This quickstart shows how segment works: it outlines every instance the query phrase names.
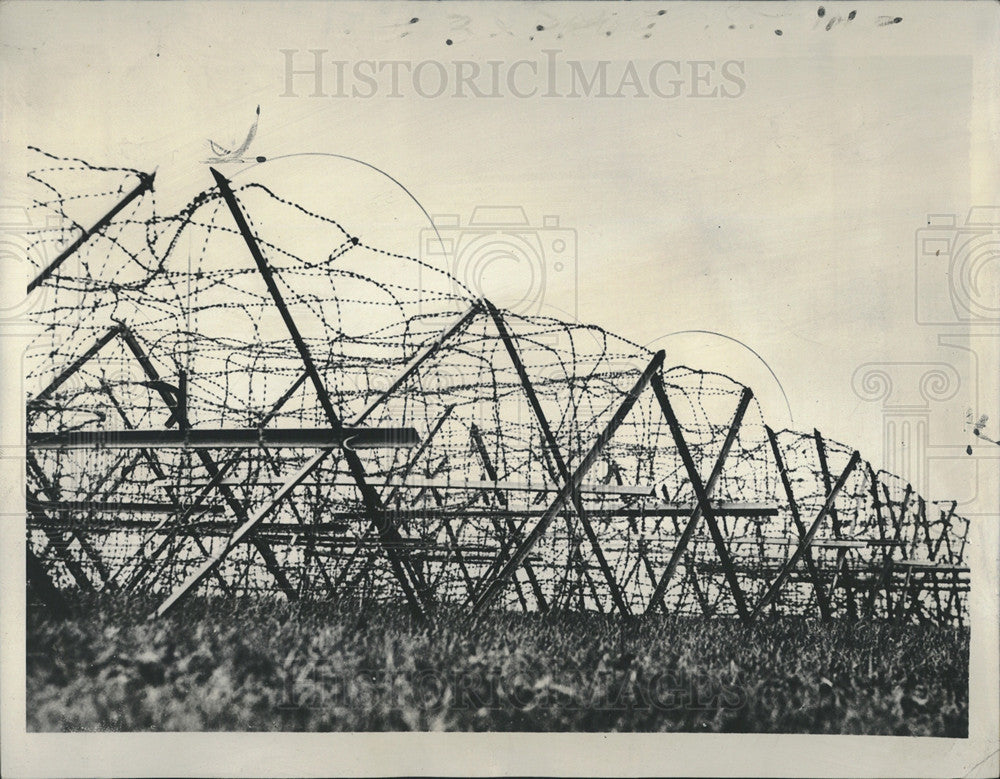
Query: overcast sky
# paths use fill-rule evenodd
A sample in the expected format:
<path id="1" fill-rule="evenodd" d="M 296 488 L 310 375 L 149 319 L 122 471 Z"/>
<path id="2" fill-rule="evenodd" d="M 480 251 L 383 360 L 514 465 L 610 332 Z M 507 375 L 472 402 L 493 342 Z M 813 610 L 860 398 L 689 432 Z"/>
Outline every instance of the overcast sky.
<path id="1" fill-rule="evenodd" d="M 257 135 L 243 156 L 275 158 L 304 152 L 344 155 L 374 166 L 404 186 L 426 212 L 460 217 L 448 235 L 461 236 L 476 206 L 521 205 L 545 256 L 545 287 L 531 298 L 535 311 L 599 324 L 634 341 L 668 349 L 667 361 L 728 372 L 754 388 L 773 425 L 820 430 L 857 448 L 879 468 L 892 458 L 883 436 L 883 403 L 924 403 L 917 387 L 924 368 L 905 369 L 888 400 L 864 400 L 851 388 L 858 366 L 872 362 L 943 363 L 957 388 L 945 402 L 931 401 L 930 443 L 949 456 L 975 441 L 965 419 L 991 415 L 983 434 L 997 435 L 997 338 L 978 339 L 978 374 L 967 352 L 938 343 L 971 328 L 948 309 L 947 268 L 932 267 L 921 282 L 915 269 L 916 233 L 932 214 L 957 214 L 960 226 L 970 206 L 996 204 L 996 89 L 990 84 L 998 19 L 985 2 L 947 15 L 937 3 L 855 6 L 838 3 L 750 5 L 604 4 L 299 4 L 62 4 L 12 3 L 1 8 L 4 201 L 18 198 L 26 144 L 97 163 L 156 170 L 159 205 L 174 208 L 210 184 L 208 138 L 230 148 L 241 144 L 261 106 Z M 372 204 L 388 242 L 417 255 L 427 217 L 394 182 L 354 163 L 328 158 L 316 167 L 312 195 Z M 975 469 L 961 462 L 938 464 L 953 492 L 974 493 Z M 523 295 L 524 279 L 497 281 L 498 264 L 483 291 L 498 297 Z M 996 260 L 980 279 L 980 293 L 997 308 Z M 220 165 L 227 175 L 252 176 L 245 163 Z M 558 259 L 550 241 L 557 237 L 570 241 Z M 312 71 L 319 56 L 322 84 Z"/>

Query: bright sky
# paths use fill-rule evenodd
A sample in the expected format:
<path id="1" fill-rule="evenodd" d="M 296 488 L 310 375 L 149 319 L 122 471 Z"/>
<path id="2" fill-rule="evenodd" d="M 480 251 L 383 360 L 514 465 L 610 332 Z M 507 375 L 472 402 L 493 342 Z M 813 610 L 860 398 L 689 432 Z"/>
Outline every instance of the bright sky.
<path id="1" fill-rule="evenodd" d="M 344 155 L 376 167 L 407 188 L 427 213 L 458 216 L 447 235 L 469 242 L 468 223 L 476 206 L 522 206 L 542 256 L 545 285 L 523 302 L 528 283 L 512 262 L 492 264 L 482 277 L 483 291 L 503 303 L 602 325 L 639 343 L 667 349 L 667 362 L 724 371 L 754 388 L 772 425 L 813 429 L 857 447 L 875 464 L 903 470 L 899 441 L 885 442 L 883 403 L 928 408 L 929 475 L 913 465 L 911 476 L 936 494 L 982 500 L 982 475 L 996 475 L 996 461 L 966 420 L 991 416 L 980 432 L 997 439 L 998 265 L 995 252 L 983 262 L 977 295 L 987 320 L 971 326 L 951 306 L 946 262 L 916 269 L 916 235 L 931 214 L 956 214 L 959 228 L 971 206 L 996 204 L 996 89 L 997 16 L 986 2 L 950 14 L 938 3 L 851 4 L 385 4 L 234 4 L 112 3 L 50 6 L 14 2 L 2 6 L 4 198 L 17 201 L 24 146 L 157 172 L 160 206 L 178 206 L 210 184 L 208 138 L 231 149 L 243 141 L 260 105 L 259 129 L 244 156 L 273 158 L 305 152 Z M 315 180 L 289 183 L 296 192 L 372 215 L 402 251 L 418 255 L 427 218 L 394 183 L 360 164 L 317 157 Z M 856 394 L 859 365 L 904 362 L 886 368 L 894 384 L 889 398 L 871 401 Z M 948 387 L 927 401 L 919 392 L 921 377 L 938 365 Z M 941 342 L 983 332 L 971 352 Z M 219 167 L 232 177 L 248 164 L 224 163 Z"/>
<path id="2" fill-rule="evenodd" d="M 429 214 L 458 216 L 447 235 L 464 242 L 476 206 L 522 206 L 541 252 L 546 284 L 531 302 L 541 313 L 577 317 L 667 352 L 667 362 L 726 372 L 753 387 L 772 425 L 811 429 L 857 447 L 874 465 L 905 473 L 928 498 L 960 498 L 961 514 L 996 517 L 1000 429 L 1000 260 L 996 212 L 966 226 L 971 206 L 998 206 L 1000 16 L 996 2 L 802 3 L 507 3 L 23 2 L 0 3 L 0 203 L 6 221 L 24 204 L 28 145 L 101 164 L 155 170 L 159 206 L 176 208 L 210 185 L 208 138 L 227 148 L 241 145 L 260 105 L 259 125 L 246 157 L 314 153 L 315 177 L 288 182 L 294 193 L 374 221 L 380 236 L 418 254 L 427 217 L 383 171 L 406 188 Z M 894 752 L 881 740 L 744 739 L 739 749 L 704 750 L 705 744 L 661 734 L 600 756 L 581 741 L 493 740 L 477 753 L 479 771 L 544 753 L 558 772 L 635 771 L 677 763 L 677 754 L 724 772 L 809 762 L 810 770 L 839 776 L 859 764 L 897 775 L 989 771 L 984 751 L 996 744 L 996 521 L 974 523 L 970 543 L 974 578 L 970 738 L 941 747 L 937 740 L 909 739 Z M 5 735 L 18 734 L 23 715 L 23 627 L 11 605 L 23 590 L 19 436 L 24 402 L 15 385 L 25 341 L 13 319 L 29 269 L 16 255 L 18 224 L 2 227 L 4 292 L 0 328 L 4 505 L 14 503 L 0 534 L 12 557 L 3 567 Z M 129 753 L 108 733 L 64 744 L 34 733 L 31 752 L 59 759 L 135 774 L 138 758 L 163 759 L 144 739 Z M 289 755 L 266 741 L 213 737 L 171 751 L 178 758 L 221 761 L 219 771 L 255 773 Z M 329 745 L 315 772 L 328 773 L 331 758 L 358 760 L 354 771 L 378 771 L 380 755 L 404 755 L 411 773 L 456 742 L 428 740 L 378 752 L 356 736 Z M 487 293 L 505 303 L 525 285 L 506 265 L 491 266 Z M 251 163 L 215 163 L 235 181 L 252 176 Z M 323 84 L 311 73 L 294 75 L 289 95 L 286 68 L 309 69 L 318 50 Z M 955 215 L 951 226 L 927 215 Z"/>

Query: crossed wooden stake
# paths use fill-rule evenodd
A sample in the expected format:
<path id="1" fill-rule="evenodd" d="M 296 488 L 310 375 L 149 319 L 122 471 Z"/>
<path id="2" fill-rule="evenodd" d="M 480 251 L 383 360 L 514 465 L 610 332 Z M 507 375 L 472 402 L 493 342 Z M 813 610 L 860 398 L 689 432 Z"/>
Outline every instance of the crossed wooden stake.
<path id="1" fill-rule="evenodd" d="M 416 353 L 390 387 L 369 403 L 352 424 L 360 425 L 446 343 L 484 312 L 490 316 L 511 360 L 542 435 L 543 457 L 559 490 L 535 525 L 527 532 L 508 515 L 504 527 L 495 519 L 497 533 L 508 537 L 480 587 L 475 587 L 448 519 L 444 520 L 470 595 L 470 616 L 482 615 L 512 581 L 524 609 L 528 603 L 515 574 L 523 567 L 539 609 L 548 605 L 527 556 L 568 502 L 582 527 L 620 615 L 630 618 L 631 610 L 602 549 L 579 492 L 584 479 L 648 385 L 652 385 L 697 499 L 659 580 L 642 549 L 641 557 L 655 586 L 645 613 L 665 607 L 665 594 L 682 558 L 693 561 L 688 549 L 702 518 L 707 526 L 740 619 L 751 625 L 776 598 L 798 564 L 804 560 L 823 619 L 830 619 L 831 605 L 809 549 L 828 515 L 839 533 L 835 502 L 861 458 L 856 450 L 835 484 L 831 484 L 821 437 L 817 439 L 827 498 L 809 527 L 804 526 L 774 431 L 765 428 L 800 542 L 757 604 L 750 610 L 710 499 L 753 397 L 749 388 L 744 388 L 714 467 L 704 482 L 699 474 L 659 373 L 665 358 L 663 350 L 656 353 L 575 470 L 571 474 L 502 315 L 489 301 L 480 301 L 435 340 Z M 251 543 L 261 555 L 269 572 L 290 600 L 298 596 L 268 545 L 254 534 L 257 527 L 326 459 L 331 449 L 321 449 L 287 479 L 265 503 L 251 514 L 222 480 L 238 460 L 236 456 L 220 466 L 204 449 L 197 453 L 211 479 L 162 540 L 149 550 L 159 526 L 143 542 L 135 558 L 111 575 L 98 566 L 106 585 L 114 585 L 129 564 L 135 565 L 125 585 L 129 589 L 143 579 L 176 533 L 211 491 L 217 490 L 240 523 L 218 551 L 208 557 L 150 616 L 164 616 L 211 574 L 227 590 L 217 568 L 238 544 Z M 415 618 L 429 620 L 435 604 L 421 568 L 408 558 L 398 528 L 383 508 L 394 497 L 395 489 L 384 500 L 367 480 L 364 467 L 355 451 L 344 444 L 339 449 L 361 495 L 370 527 L 364 538 L 375 534 Z M 220 196 L 224 199 L 299 353 L 305 370 L 261 423 L 262 428 L 305 381 L 311 382 L 333 432 L 340 433 L 345 427 L 332 402 L 321 377 L 228 181 L 213 169 Z M 140 344 L 123 324 L 104 335 L 31 402 L 41 405 L 60 384 L 115 337 L 121 336 L 147 375 L 149 386 L 159 392 L 179 429 L 189 429 L 183 389 L 166 386 Z M 104 218 L 39 275 L 28 288 L 41 284 L 76 248 L 107 225 L 115 214 L 153 185 L 150 175 Z M 29 573 L 37 591 L 51 597 L 55 589 L 38 560 L 28 553 Z M 497 476 L 475 425 L 470 433 L 488 477 L 496 483 Z M 452 410 L 449 406 L 404 469 L 408 475 Z M 891 609 L 890 585 L 891 557 L 885 559 L 887 608 Z M 82 586 L 92 586 L 78 565 L 68 568 Z M 60 554 L 65 552 L 66 539 L 50 534 L 52 544 Z M 882 530 L 883 522 L 873 474 L 872 487 Z M 340 580 L 326 583 L 335 591 L 351 565 L 345 565 Z M 156 469 L 158 465 L 151 451 L 143 454 Z M 902 526 L 902 517 L 895 523 L 897 538 Z M 374 560 L 370 555 L 362 574 Z"/>
<path id="2" fill-rule="evenodd" d="M 798 562 L 805 558 L 823 617 L 829 619 L 829 603 L 810 553 L 810 545 L 861 455 L 856 452 L 808 531 L 802 523 L 774 432 L 767 430 L 793 518 L 801 537 L 799 548 L 783 568 L 753 612 L 749 612 L 728 550 L 709 500 L 753 396 L 749 389 L 744 389 L 717 460 L 706 483 L 701 480 L 659 374 L 665 356 L 658 352 L 576 471 L 568 477 L 540 521 L 525 538 L 508 516 L 508 538 L 521 541 L 514 551 L 502 550 L 493 569 L 497 571 L 472 600 L 472 614 L 481 613 L 498 595 L 521 566 L 525 569 L 540 609 L 547 605 L 526 556 L 567 502 L 571 502 L 585 530 L 620 613 L 629 617 L 630 611 L 582 505 L 579 486 L 646 386 L 651 383 L 698 500 L 648 604 L 647 612 L 663 606 L 665 592 L 696 531 L 700 519 L 704 516 L 741 619 L 749 624 L 774 599 Z M 225 591 L 227 586 L 216 569 L 236 545 L 250 541 L 261 551 L 265 564 L 288 597 L 298 597 L 264 542 L 255 538 L 252 531 L 307 477 L 330 452 L 322 450 L 290 477 L 265 505 L 251 516 L 221 481 L 237 461 L 236 457 L 219 467 L 204 453 L 211 479 L 173 526 L 174 534 L 212 491 L 219 489 L 241 524 L 220 551 L 209 557 L 154 613 L 155 617 L 166 613 L 208 575 L 214 575 Z M 500 313 L 488 303 L 484 304 L 509 352 L 535 414 L 552 458 L 563 473 L 567 470 L 539 402 Z M 396 382 L 361 414 L 355 424 L 359 424 L 451 337 L 465 328 L 481 310 L 477 304 L 411 361 Z M 159 382 L 159 374 L 129 329 L 119 325 L 84 356 L 88 359 L 116 335 L 121 335 L 152 382 Z M 403 551 L 389 547 L 386 551 L 397 556 L 395 569 L 416 615 L 426 618 L 412 565 L 402 566 Z M 173 538 L 171 533 L 154 549 L 141 555 L 140 564 L 126 583 L 126 589 L 132 588 Z M 452 409 L 447 409 L 406 467 L 408 474 Z M 181 426 L 188 423 L 177 407 L 176 397 L 164 389 L 160 394 Z M 308 369 L 274 406 L 270 418 L 308 375 Z M 398 533 L 392 525 L 373 526 L 372 531 L 390 539 Z M 482 457 L 486 453 L 477 429 L 472 434 Z M 488 476 L 495 482 L 497 477 L 487 456 L 484 460 Z M 83 358 L 70 367 L 80 368 Z M 115 582 L 121 569 L 109 578 Z M 42 395 L 47 396 L 55 387 L 49 387 Z"/>
<path id="3" fill-rule="evenodd" d="M 808 530 L 802 525 L 796 503 L 792 502 L 793 517 L 800 534 L 799 545 L 751 612 L 748 608 L 729 551 L 710 502 L 710 498 L 752 399 L 752 391 L 744 388 L 722 447 L 707 482 L 702 482 L 658 372 L 662 366 L 665 354 L 661 351 L 656 354 L 572 475 L 563 485 L 541 518 L 510 555 L 491 581 L 473 602 L 472 616 L 478 616 L 492 604 L 567 501 L 573 500 L 579 516 L 585 520 L 578 490 L 586 475 L 647 386 L 651 384 L 671 431 L 698 500 L 650 599 L 647 613 L 663 605 L 664 596 L 679 563 L 684 556 L 700 520 L 704 517 L 732 594 L 740 619 L 746 624 L 752 624 L 777 595 L 800 560 L 807 559 L 818 600 L 828 612 L 828 602 L 808 550 L 824 520 L 833 509 L 837 497 L 860 460 L 860 455 L 855 451 L 837 482 L 829 491 L 825 502 Z M 630 614 L 619 587 L 604 559 L 595 535 L 587 533 L 622 616 Z M 783 463 L 778 460 L 787 493 L 794 499 Z M 774 433 L 768 429 L 776 457 L 781 458 Z"/>

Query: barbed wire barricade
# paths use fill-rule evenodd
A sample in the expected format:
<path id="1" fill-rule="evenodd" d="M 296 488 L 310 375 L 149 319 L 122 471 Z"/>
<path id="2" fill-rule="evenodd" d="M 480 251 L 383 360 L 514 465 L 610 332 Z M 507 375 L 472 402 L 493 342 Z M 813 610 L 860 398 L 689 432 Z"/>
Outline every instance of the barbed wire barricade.
<path id="1" fill-rule="evenodd" d="M 261 183 L 233 184 L 222 176 L 175 214 L 158 211 L 152 176 L 132 169 L 99 167 L 38 152 L 36 210 L 55 218 L 34 237 L 41 261 L 31 287 L 46 288 L 37 336 L 26 354 L 28 575 L 31 591 L 51 605 L 61 589 L 153 593 L 165 614 L 190 592 L 406 603 L 421 618 L 448 604 L 478 615 L 491 608 L 596 610 L 626 616 L 657 612 L 754 619 L 783 614 L 962 624 L 967 618 L 966 522 L 952 504 L 928 503 L 901 479 L 872 469 L 856 452 L 819 435 L 769 429 L 751 390 L 726 376 L 664 363 L 665 357 L 600 328 L 501 311 L 417 258 L 382 250 L 357 227 L 308 210 Z"/>

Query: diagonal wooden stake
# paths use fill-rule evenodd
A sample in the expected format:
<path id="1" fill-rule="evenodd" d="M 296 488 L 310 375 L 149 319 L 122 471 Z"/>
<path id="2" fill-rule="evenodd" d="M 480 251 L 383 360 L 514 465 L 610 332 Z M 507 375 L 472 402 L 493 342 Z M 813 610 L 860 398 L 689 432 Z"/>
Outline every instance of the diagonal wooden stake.
<path id="1" fill-rule="evenodd" d="M 90 347 L 81 355 L 54 377 L 50 383 L 27 404 L 29 409 L 41 404 L 69 378 L 73 375 L 88 361 L 113 339 L 123 333 L 124 325 L 118 324 L 104 334 Z"/>
<path id="2" fill-rule="evenodd" d="M 891 525 L 893 529 L 892 545 L 888 547 L 889 553 L 884 563 L 882 571 L 882 577 L 885 589 L 886 603 L 886 615 L 888 619 L 892 620 L 895 610 L 892 594 L 893 588 L 892 574 L 895 550 L 899 548 L 903 559 L 907 559 L 906 547 L 899 544 L 907 507 L 912 491 L 911 485 L 907 484 L 901 504 L 899 517 L 897 518 L 887 483 L 881 483 L 884 500 L 883 504 L 888 511 Z"/>
<path id="3" fill-rule="evenodd" d="M 831 585 L 829 593 L 831 601 L 835 595 L 838 578 L 842 578 L 849 618 L 853 620 L 857 619 L 857 611 L 854 596 L 854 591 L 851 585 L 852 578 L 847 557 L 848 551 L 847 547 L 840 547 L 837 552 L 836 572 Z M 831 486 L 831 476 L 827 460 L 825 443 L 819 430 L 814 428 L 814 436 L 825 492 L 829 493 Z M 843 538 L 842 525 L 835 505 L 830 512 L 835 538 L 839 539 Z"/>
<path id="4" fill-rule="evenodd" d="M 867 472 L 869 477 L 869 489 L 878 527 L 883 559 L 883 571 L 889 567 L 891 554 L 891 548 L 887 541 L 885 518 L 882 509 L 882 502 L 878 491 L 879 483 L 878 478 L 870 463 L 866 463 Z M 873 582 L 868 595 L 867 610 L 870 617 L 875 615 L 875 603 L 879 589 L 879 581 L 884 585 L 887 613 L 891 611 L 891 590 L 890 585 L 883 572 L 879 577 L 878 582 Z"/>
<path id="5" fill-rule="evenodd" d="M 129 328 L 122 326 L 121 334 L 129 349 L 136 358 L 149 380 L 152 387 L 156 389 L 164 404 L 171 412 L 171 418 L 183 432 L 191 430 L 191 425 L 183 406 L 181 397 L 168 391 L 159 374 L 145 350 Z M 206 449 L 197 449 L 196 454 L 238 522 L 245 523 L 248 518 L 247 511 L 228 486 L 222 483 L 222 474 L 218 465 Z M 297 592 L 293 585 L 289 582 L 269 545 L 260 540 L 251 537 L 250 541 L 264 560 L 265 566 L 287 598 L 293 601 L 297 599 Z M 186 387 L 186 377 L 182 374 L 181 384 Z M 211 571 L 214 575 L 218 575 L 214 566 Z"/>
<path id="6" fill-rule="evenodd" d="M 484 300 L 484 304 L 492 319 L 518 375 L 524 391 L 544 437 L 548 452 L 556 463 L 559 479 L 564 484 L 570 480 L 570 474 L 523 363 L 499 311 L 488 301 Z M 615 577 L 605 557 L 598 538 L 588 517 L 577 489 L 573 488 L 569 496 L 571 501 L 607 583 L 615 604 L 622 616 L 629 617 L 631 613 Z"/>
<path id="7" fill-rule="evenodd" d="M 95 589 L 79 562 L 68 550 L 68 546 L 73 540 L 52 529 L 46 527 L 45 532 L 49 540 L 49 546 L 55 553 L 77 583 L 81 590 L 91 593 Z M 26 496 L 26 510 L 34 517 L 36 522 L 44 526 L 49 521 L 40 508 L 40 503 L 35 495 L 29 487 L 25 486 Z"/>
<path id="8" fill-rule="evenodd" d="M 191 500 L 189 506 L 167 527 L 170 517 L 165 517 L 150 530 L 142 540 L 137 551 L 114 572 L 112 580 L 116 580 L 129 566 L 133 566 L 132 571 L 121 587 L 127 593 L 137 588 L 151 570 L 160 556 L 184 527 L 190 517 L 198 511 L 209 494 L 215 490 L 218 482 L 238 463 L 241 458 L 238 453 L 222 465 L 216 475 L 209 482 L 205 484 Z M 144 589 L 149 589 L 162 573 L 166 566 L 165 562 L 147 579 Z M 230 590 L 229 585 L 216 570 L 212 574 L 224 593 L 229 594 Z M 162 533 L 163 537 L 157 545 L 147 551 L 147 547 L 155 541 L 157 535 Z M 203 554 L 207 555 L 208 551 L 195 535 L 196 541 Z"/>
<path id="9" fill-rule="evenodd" d="M 125 585 L 126 592 L 136 587 L 187 520 L 222 479 L 242 458 L 237 454 L 222 464 L 206 486 L 201 489 L 190 507 L 165 532 L 165 537 L 158 546 L 147 552 L 147 546 L 155 540 L 155 536 L 167 525 L 171 517 L 166 517 L 143 539 L 134 555 L 119 567 L 112 577 L 112 582 L 129 566 L 135 564 L 132 574 Z M 129 331 L 124 337 L 130 350 L 140 363 L 147 376 L 157 375 L 155 368 L 141 346 Z M 276 415 L 305 379 L 305 374 L 301 375 L 271 407 L 259 424 L 263 427 Z M 109 385 L 102 381 L 102 387 L 127 429 L 132 430 L 134 425 Z M 157 456 L 150 449 L 141 449 L 156 477 L 165 479 L 165 473 Z M 229 594 L 230 587 L 216 569 L 211 574 L 224 593 Z M 161 565 L 146 585 L 147 589 L 163 571 L 165 566 Z M 200 540 L 194 535 L 194 541 L 202 553 L 208 556 L 208 551 Z M 171 487 L 167 493 L 177 502 L 175 491 Z M 178 421 L 186 418 L 175 413 L 171 419 Z M 167 399 L 162 393 L 160 398 Z"/>
<path id="10" fill-rule="evenodd" d="M 424 453 L 429 447 L 444 424 L 453 412 L 455 405 L 450 403 L 431 428 L 417 449 L 404 466 L 402 474 L 399 478 L 400 485 L 391 487 L 382 502 L 384 506 L 388 507 L 397 495 L 400 488 Z M 355 546 L 352 552 L 342 564 L 340 573 L 333 584 L 334 591 L 339 592 L 344 581 L 350 572 L 350 567 L 374 532 L 374 528 L 368 527 Z M 358 582 L 367 572 L 378 555 L 378 549 L 371 550 L 365 560 L 347 585 L 352 591 Z M 389 520 L 397 529 L 400 521 Z M 464 566 L 464 561 L 459 564 Z"/>
<path id="11" fill-rule="evenodd" d="M 802 521 L 796 498 L 794 494 L 776 435 L 770 427 L 765 427 L 789 507 L 789 511 L 791 515 L 800 539 L 804 538 L 807 531 Z M 820 580 L 819 573 L 810 549 L 804 551 L 804 557 L 817 600 L 822 620 L 828 622 L 831 618 L 831 611 L 828 597 Z"/>
<path id="12" fill-rule="evenodd" d="M 823 521 L 833 506 L 838 495 L 845 485 L 848 479 L 861 460 L 860 453 L 854 451 L 847 465 L 836 483 L 828 494 L 824 503 L 806 534 L 801 540 L 793 555 L 786 563 L 763 596 L 751 615 L 751 620 L 755 620 L 761 612 L 777 594 L 797 564 L 801 560 L 812 543 Z"/>
<path id="13" fill-rule="evenodd" d="M 857 617 L 857 610 L 855 602 L 850 565 L 847 561 L 848 549 L 842 546 L 837 553 L 837 570 L 832 581 L 829 593 L 831 601 L 835 596 L 838 577 L 842 578 L 849 618 L 855 621 Z M 827 460 L 825 443 L 819 430 L 814 428 L 814 437 L 825 491 L 828 493 L 831 488 L 831 476 Z M 842 525 L 837 511 L 834 506 L 830 512 L 835 538 L 839 539 L 843 538 Z"/>
<path id="14" fill-rule="evenodd" d="M 689 478 L 696 493 L 697 501 L 687 525 L 677 543 L 662 577 L 649 602 L 646 613 L 650 613 L 663 600 L 670 581 L 695 532 L 700 518 L 704 515 L 731 588 L 741 619 L 747 620 L 745 600 L 739 587 L 728 551 L 713 514 L 709 500 L 732 446 L 735 441 L 753 393 L 747 387 L 743 390 L 726 437 L 708 480 L 703 484 L 692 459 L 681 430 L 679 421 L 674 413 L 659 376 L 654 376 L 653 388 L 685 465 Z"/>
<path id="15" fill-rule="evenodd" d="M 82 550 L 91 561 L 103 584 L 107 586 L 109 579 L 109 573 L 97 549 L 89 542 L 83 530 L 70 528 L 68 532 L 68 540 L 64 538 L 64 534 L 54 529 L 46 529 L 45 531 L 57 552 L 61 551 L 60 556 L 69 568 L 68 558 L 72 557 L 68 549 L 68 544 L 76 540 Z M 50 501 L 59 503 L 59 490 L 49 481 L 31 450 L 25 452 L 25 461 L 27 472 L 32 474 L 40 487 L 41 492 L 49 497 Z M 31 514 L 44 522 L 45 515 L 37 499 L 32 499 Z M 84 577 L 88 585 L 82 585 L 85 590 L 90 589 L 90 578 Z M 74 561 L 73 566 L 79 572 L 79 561 Z M 78 573 L 74 572 L 74 578 L 79 581 Z"/>
<path id="16" fill-rule="evenodd" d="M 498 482 L 498 475 L 487 450 L 478 427 L 473 423 L 470 427 L 470 435 L 482 463 L 488 479 L 494 482 Z M 534 596 L 540 611 L 547 612 L 548 606 L 533 567 L 530 562 L 525 561 L 524 569 L 529 581 Z M 505 514 L 507 530 L 510 536 L 516 543 L 518 532 L 517 525 L 511 517 Z M 497 489 L 495 493 L 498 502 L 506 509 L 508 505 L 507 497 L 502 490 Z M 504 535 L 498 519 L 493 518 L 493 524 L 498 535 Z M 520 585 L 515 574 L 512 578 L 516 586 L 520 591 Z"/>
<path id="17" fill-rule="evenodd" d="M 99 233 L 130 203 L 135 199 L 146 192 L 152 190 L 156 172 L 152 174 L 139 173 L 140 183 L 89 229 L 84 230 L 82 234 L 69 246 L 64 250 L 28 284 L 27 290 L 29 294 L 57 270 L 65 260 L 75 252 L 94 235 Z"/>
<path id="18" fill-rule="evenodd" d="M 207 560 L 151 614 L 151 618 L 160 617 L 167 613 L 188 594 L 261 522 L 283 501 L 325 460 L 332 450 L 322 450 L 306 462 L 300 470 L 292 474 L 268 502 L 254 513 L 227 541 L 220 551 Z M 391 392 L 406 382 L 424 363 L 435 355 L 448 339 L 465 329 L 480 309 L 475 305 L 456 322 L 450 326 L 436 339 L 419 350 L 413 357 L 387 391 L 382 393 L 367 404 L 365 408 L 354 421 L 353 425 L 359 425 L 366 419 L 389 397 Z"/>
<path id="19" fill-rule="evenodd" d="M 634 386 L 570 478 L 561 488 L 540 519 L 512 554 L 510 558 L 473 604 L 472 615 L 476 616 L 491 604 L 502 591 L 511 575 L 522 565 L 525 559 L 569 498 L 576 491 L 608 442 L 614 435 L 655 373 L 662 365 L 665 354 L 662 350 L 657 352 Z"/>
<path id="20" fill-rule="evenodd" d="M 368 483 L 363 464 L 355 451 L 347 446 L 341 446 L 341 453 L 361 495 L 369 522 L 375 528 L 394 575 L 400 584 L 412 612 L 418 620 L 427 620 L 432 606 L 431 596 L 419 572 L 413 567 L 405 550 L 399 542 L 401 538 L 396 530 L 387 522 L 382 514 L 383 505 L 375 489 Z M 330 425 L 337 434 L 343 431 L 343 425 L 305 342 L 280 292 L 272 270 L 263 256 L 240 205 L 226 178 L 215 169 L 210 169 L 220 192 L 230 211 L 273 301 L 294 343 Z"/>
<path id="21" fill-rule="evenodd" d="M 311 568 L 315 558 L 315 537 L 310 533 L 307 538 L 303 552 L 303 563 L 298 585 L 298 597 L 304 597 L 307 593 L 307 589 L 311 582 Z M 266 449 L 262 449 L 261 454 L 275 476 L 280 475 L 280 468 L 273 455 Z M 296 503 L 292 500 L 289 504 L 290 510 L 299 525 L 307 526 L 307 522 L 303 517 Z M 317 561 L 320 574 L 326 585 L 328 592 L 332 592 L 332 583 L 326 568 L 321 561 Z"/>
<path id="22" fill-rule="evenodd" d="M 245 521 L 226 541 L 220 549 L 201 564 L 189 578 L 170 595 L 153 613 L 150 617 L 161 617 L 169 611 L 221 563 L 236 546 L 245 541 L 259 523 L 273 512 L 280 504 L 329 454 L 331 450 L 321 450 L 287 480 L 272 498 Z"/>
<path id="23" fill-rule="evenodd" d="M 829 493 L 832 488 L 832 478 L 827 461 L 826 448 L 822 435 L 819 430 L 814 428 L 813 436 L 816 447 L 825 493 Z M 830 509 L 830 516 L 835 537 L 838 539 L 842 538 L 841 525 L 838 512 L 835 507 Z"/>

